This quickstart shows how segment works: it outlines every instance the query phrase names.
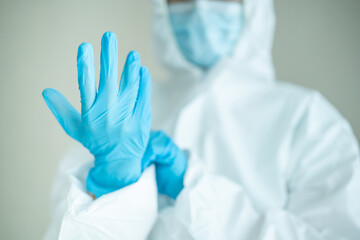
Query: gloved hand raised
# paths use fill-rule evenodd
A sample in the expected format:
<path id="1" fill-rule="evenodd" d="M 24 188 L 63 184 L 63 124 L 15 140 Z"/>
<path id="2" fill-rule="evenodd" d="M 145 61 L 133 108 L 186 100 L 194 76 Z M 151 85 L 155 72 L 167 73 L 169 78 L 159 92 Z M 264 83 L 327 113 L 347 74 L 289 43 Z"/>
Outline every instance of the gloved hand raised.
<path id="1" fill-rule="evenodd" d="M 187 158 L 184 153 L 165 133 L 161 131 L 151 132 L 150 138 L 149 142 L 148 147 L 144 156 L 144 165 L 148 165 L 150 163 L 155 163 L 156 171 L 156 176 L 158 191 L 159 193 L 164 194 L 174 199 L 176 199 L 179 194 L 184 186 L 184 177 L 187 167 Z"/>
<path id="2" fill-rule="evenodd" d="M 142 159 L 149 140 L 151 123 L 151 114 L 150 97 L 151 81 L 149 72 L 146 68 L 141 66 L 139 54 L 135 52 L 130 52 L 127 58 L 118 88 L 118 72 L 117 39 L 115 33 L 107 32 L 102 36 L 101 49 L 101 66 L 98 93 L 96 89 L 96 84 L 94 64 L 94 54 L 91 44 L 85 42 L 79 46 L 77 60 L 78 80 L 81 98 L 81 114 L 69 103 L 61 93 L 53 89 L 47 89 L 43 90 L 43 96 L 48 106 L 67 134 L 84 145 L 95 157 L 94 167 L 90 171 L 87 178 L 87 189 L 97 197 L 107 193 L 112 192 L 137 181 L 143 169 Z"/>

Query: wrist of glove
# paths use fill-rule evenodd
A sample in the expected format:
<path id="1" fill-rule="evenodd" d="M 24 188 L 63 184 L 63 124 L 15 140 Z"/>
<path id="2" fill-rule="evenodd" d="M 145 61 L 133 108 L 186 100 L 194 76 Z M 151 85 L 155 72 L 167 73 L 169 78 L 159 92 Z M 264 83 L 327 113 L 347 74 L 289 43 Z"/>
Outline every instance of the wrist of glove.
<path id="1" fill-rule="evenodd" d="M 105 194 L 113 192 L 129 185 L 136 182 L 140 177 L 142 172 L 140 164 L 136 165 L 132 163 L 139 162 L 138 159 L 116 159 L 118 160 L 100 161 L 95 159 L 94 167 L 89 170 L 88 176 L 86 180 L 86 187 L 89 192 L 94 194 L 97 198 Z"/>
<path id="2" fill-rule="evenodd" d="M 95 160 L 95 165 L 90 171 L 87 180 L 87 188 L 89 192 L 94 193 L 97 197 L 117 190 L 136 182 L 140 177 L 143 171 L 151 164 L 155 164 L 156 172 L 156 177 L 158 192 L 174 199 L 175 200 L 184 187 L 184 177 L 187 167 L 187 158 L 183 151 L 162 131 L 151 132 L 147 148 L 141 162 L 136 159 L 123 159 L 109 160 L 109 157 Z M 138 162 L 140 164 L 134 165 L 134 162 Z"/>

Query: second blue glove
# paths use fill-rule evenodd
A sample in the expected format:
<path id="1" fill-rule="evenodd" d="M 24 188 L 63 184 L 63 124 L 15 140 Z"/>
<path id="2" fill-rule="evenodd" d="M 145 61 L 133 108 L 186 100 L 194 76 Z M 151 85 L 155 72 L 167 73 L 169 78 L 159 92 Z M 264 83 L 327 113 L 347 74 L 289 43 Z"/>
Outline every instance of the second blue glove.
<path id="1" fill-rule="evenodd" d="M 187 168 L 187 158 L 183 151 L 173 142 L 171 138 L 167 136 L 164 132 L 160 131 L 151 132 L 149 143 L 143 161 L 143 167 L 145 167 L 152 163 L 155 163 L 156 171 L 156 178 L 158 190 L 159 193 L 164 194 L 174 199 L 178 198 L 177 197 L 184 187 L 184 178 Z"/>

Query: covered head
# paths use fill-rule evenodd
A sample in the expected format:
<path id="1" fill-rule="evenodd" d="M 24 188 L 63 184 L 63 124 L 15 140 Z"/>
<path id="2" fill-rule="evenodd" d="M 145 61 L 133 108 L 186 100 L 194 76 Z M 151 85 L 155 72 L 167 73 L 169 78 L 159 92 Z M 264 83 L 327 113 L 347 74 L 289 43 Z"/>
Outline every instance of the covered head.
<path id="1" fill-rule="evenodd" d="M 255 78 L 264 81 L 273 80 L 274 73 L 271 54 L 275 22 L 275 18 L 272 0 L 227 0 L 199 0 L 195 1 L 183 0 L 153 0 L 154 6 L 154 17 L 153 30 L 155 47 L 157 55 L 165 66 L 176 76 L 184 76 L 197 79 L 214 72 L 221 73 L 238 73 L 239 78 L 242 74 L 248 78 Z"/>

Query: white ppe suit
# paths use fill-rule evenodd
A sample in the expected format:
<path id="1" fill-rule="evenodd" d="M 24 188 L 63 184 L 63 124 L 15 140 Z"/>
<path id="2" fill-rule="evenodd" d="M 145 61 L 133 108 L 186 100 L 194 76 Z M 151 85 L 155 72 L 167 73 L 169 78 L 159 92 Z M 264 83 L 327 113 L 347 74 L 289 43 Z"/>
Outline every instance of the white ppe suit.
<path id="1" fill-rule="evenodd" d="M 185 177 L 184 188 L 176 200 L 172 202 L 157 194 L 154 167 L 148 168 L 138 182 L 115 192 L 105 195 L 94 201 L 86 192 L 85 179 L 93 161 L 92 156 L 82 148 L 69 153 L 61 163 L 53 191 L 52 221 L 44 239 L 237 239 L 258 240 L 297 239 L 301 240 L 360 239 L 360 168 L 358 144 L 347 121 L 318 92 L 276 81 L 271 56 L 271 52 L 275 20 L 272 0 L 249 0 L 244 2 L 245 26 L 232 55 L 224 58 L 209 71 L 202 71 L 184 59 L 178 48 L 169 23 L 166 0 L 154 0 L 154 30 L 158 55 L 170 71 L 170 81 L 154 81 L 152 96 L 153 128 L 163 130 L 170 135 L 176 144 L 189 153 L 189 164 Z"/>

